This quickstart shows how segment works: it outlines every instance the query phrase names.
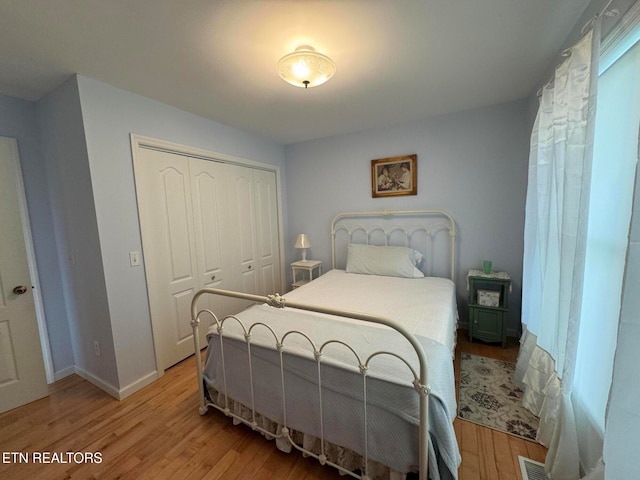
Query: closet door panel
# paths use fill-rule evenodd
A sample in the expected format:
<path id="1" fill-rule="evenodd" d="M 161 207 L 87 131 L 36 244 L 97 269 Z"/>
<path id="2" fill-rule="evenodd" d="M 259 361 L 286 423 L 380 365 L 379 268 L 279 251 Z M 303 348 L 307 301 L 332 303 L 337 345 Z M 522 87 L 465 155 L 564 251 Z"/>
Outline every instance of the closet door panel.
<path id="1" fill-rule="evenodd" d="M 169 273 L 169 280 L 171 284 L 176 286 L 184 282 L 191 282 L 194 276 L 193 253 L 191 246 L 189 208 L 188 195 L 188 172 L 182 171 L 182 167 L 169 166 L 158 171 L 158 177 L 160 181 L 160 189 L 158 193 L 161 201 L 160 210 L 157 215 L 162 222 L 160 232 L 165 244 L 163 248 L 168 252 L 171 265 L 171 269 Z"/>
<path id="2" fill-rule="evenodd" d="M 223 278 L 224 271 L 223 262 L 223 255 L 224 243 L 222 239 L 223 228 L 220 216 L 224 208 L 224 200 L 223 179 L 218 177 L 214 172 L 206 171 L 206 165 L 194 165 L 191 170 L 201 167 L 201 171 L 195 171 L 192 180 L 193 203 L 194 211 L 196 241 L 199 264 L 199 272 L 203 284 L 208 283 L 212 276 Z"/>
<path id="3" fill-rule="evenodd" d="M 259 276 L 256 272 L 257 263 L 256 258 L 256 238 L 253 181 L 253 170 L 246 167 L 228 165 L 229 179 L 228 185 L 230 189 L 228 197 L 230 201 L 229 206 L 229 227 L 235 247 L 230 250 L 233 260 L 234 280 L 238 290 L 248 293 L 259 294 L 261 290 L 259 283 Z"/>
<path id="4" fill-rule="evenodd" d="M 193 353 L 190 304 L 195 293 L 202 288 L 219 288 L 263 295 L 279 292 L 281 285 L 278 205 L 275 173 L 237 165 L 196 158 L 146 147 L 138 147 L 134 164 L 145 268 L 148 288 L 151 319 L 159 373 Z M 210 309 L 221 319 L 227 315 L 236 314 L 252 303 L 218 296 L 203 296 L 197 308 Z M 207 329 L 211 321 L 203 316 L 200 326 L 201 347 L 205 346 Z"/>
<path id="5" fill-rule="evenodd" d="M 155 344 L 160 368 L 165 369 L 193 353 L 193 345 L 189 303 L 199 287 L 194 233 L 189 165 L 186 157 L 142 148 L 136 168 L 136 183 L 141 226 L 143 234 L 143 248 Z"/>
<path id="6" fill-rule="evenodd" d="M 276 176 L 274 172 L 255 169 L 253 173 L 254 184 L 256 217 L 255 224 L 257 235 L 257 258 L 262 296 L 281 292 L 279 229 L 279 224 L 277 204 L 277 191 Z"/>
<path id="7" fill-rule="evenodd" d="M 211 161 L 196 159 L 191 159 L 190 164 L 194 217 L 195 237 L 198 267 L 199 288 L 215 288 L 228 289 L 232 288 L 229 257 L 228 253 L 232 245 L 228 237 L 228 222 L 226 182 L 226 170 L 224 164 Z M 200 298 L 198 309 L 207 308 L 214 312 L 221 319 L 226 315 L 238 313 L 232 307 L 233 302 L 228 298 L 217 296 L 208 295 Z M 210 324 L 211 319 L 202 319 L 206 324 Z M 203 337 L 203 343 L 207 340 Z"/>

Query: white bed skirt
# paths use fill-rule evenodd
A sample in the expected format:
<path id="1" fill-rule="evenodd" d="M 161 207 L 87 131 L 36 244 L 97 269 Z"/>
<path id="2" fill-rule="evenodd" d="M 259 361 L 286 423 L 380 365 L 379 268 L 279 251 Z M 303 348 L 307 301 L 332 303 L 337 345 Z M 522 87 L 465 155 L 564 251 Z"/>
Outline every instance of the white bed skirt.
<path id="1" fill-rule="evenodd" d="M 363 465 L 363 457 L 349 449 L 325 441 L 325 454 L 328 460 L 350 471 L 361 470 Z M 289 453 L 294 449 L 285 437 L 277 437 L 281 433 L 282 425 L 256 412 L 255 420 L 259 427 L 272 433 L 276 436 L 266 434 L 262 435 L 269 440 L 275 440 L 277 448 L 282 452 Z M 406 474 L 392 470 L 381 463 L 368 460 L 368 473 L 371 480 L 406 480 Z M 320 439 L 311 435 L 291 429 L 289 433 L 297 444 L 314 453 L 321 454 L 321 449 Z M 229 409 L 232 413 L 252 422 L 252 410 L 241 403 L 228 398 Z M 225 396 L 210 386 L 206 386 L 208 393 L 213 403 L 224 408 L 225 402 Z M 243 423 L 234 418 L 232 422 L 236 425 Z"/>

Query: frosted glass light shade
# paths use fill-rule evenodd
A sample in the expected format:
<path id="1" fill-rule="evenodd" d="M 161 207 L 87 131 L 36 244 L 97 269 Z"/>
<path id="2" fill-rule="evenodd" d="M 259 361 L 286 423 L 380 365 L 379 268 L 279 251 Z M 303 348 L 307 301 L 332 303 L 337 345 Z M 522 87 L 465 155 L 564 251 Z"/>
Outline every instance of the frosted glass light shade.
<path id="1" fill-rule="evenodd" d="M 311 46 L 302 46 L 297 48 L 294 52 L 284 56 L 277 62 L 277 71 L 281 78 L 292 85 L 303 88 L 319 86 L 329 80 L 336 73 L 336 66 L 332 59 L 323 54 L 316 52 Z"/>
<path id="2" fill-rule="evenodd" d="M 302 261 L 306 261 L 306 250 L 311 247 L 311 243 L 309 238 L 308 235 L 303 233 L 304 234 L 299 234 L 296 240 L 295 247 L 297 249 L 302 249 Z"/>

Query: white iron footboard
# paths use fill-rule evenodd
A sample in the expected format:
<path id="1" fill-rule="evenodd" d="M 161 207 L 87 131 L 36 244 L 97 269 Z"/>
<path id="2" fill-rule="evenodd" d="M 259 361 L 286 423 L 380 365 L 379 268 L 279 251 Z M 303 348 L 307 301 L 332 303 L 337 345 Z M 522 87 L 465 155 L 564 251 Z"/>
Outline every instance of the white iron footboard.
<path id="1" fill-rule="evenodd" d="M 195 294 L 191 306 L 193 334 L 200 401 L 199 414 L 204 415 L 210 405 L 215 408 L 258 431 L 275 438 L 284 437 L 291 446 L 315 458 L 322 464 L 328 464 L 353 477 L 368 480 L 367 417 L 367 373 L 370 360 L 379 355 L 390 355 L 402 361 L 412 371 L 414 388 L 420 396 L 419 447 L 419 480 L 427 480 L 428 472 L 428 399 L 430 391 L 427 380 L 427 363 L 426 356 L 421 345 L 413 335 L 397 323 L 387 318 L 289 301 L 277 294 L 266 297 L 218 289 L 202 289 Z M 417 374 L 407 361 L 394 352 L 378 351 L 371 354 L 363 361 L 352 347 L 338 339 L 324 342 L 319 348 L 305 333 L 297 331 L 289 331 L 279 338 L 269 326 L 263 323 L 255 323 L 248 331 L 240 320 L 233 316 L 220 320 L 208 308 L 198 311 L 196 305 L 199 297 L 206 294 L 213 294 L 237 298 L 270 305 L 276 308 L 290 307 L 302 310 L 346 317 L 357 320 L 381 324 L 391 327 L 404 336 L 412 345 L 419 359 L 419 373 Z M 355 355 L 363 381 L 364 417 L 364 444 L 362 476 L 350 471 L 328 460 L 325 454 L 325 443 L 322 412 L 322 392 L 321 365 L 323 349 L 329 344 L 335 343 L 346 346 Z M 199 332 L 200 314 L 208 313 L 216 323 L 222 348 L 222 334 L 224 321 L 232 318 L 242 326 L 249 358 L 249 378 L 252 402 L 250 406 L 252 417 L 248 420 L 230 411 L 227 393 L 223 350 L 221 350 L 225 404 L 224 408 L 206 400 L 205 393 L 202 360 L 198 354 L 200 345 Z M 319 455 L 304 448 L 293 441 L 287 424 L 283 359 L 284 343 L 287 336 L 294 333 L 300 334 L 310 342 L 318 369 L 318 390 L 320 410 L 321 451 Z M 257 325 L 262 325 L 271 331 L 275 340 L 275 345 L 280 357 L 280 369 L 282 381 L 282 399 L 283 427 L 280 434 L 265 430 L 257 424 L 254 397 L 254 380 L 251 365 L 251 329 Z"/>

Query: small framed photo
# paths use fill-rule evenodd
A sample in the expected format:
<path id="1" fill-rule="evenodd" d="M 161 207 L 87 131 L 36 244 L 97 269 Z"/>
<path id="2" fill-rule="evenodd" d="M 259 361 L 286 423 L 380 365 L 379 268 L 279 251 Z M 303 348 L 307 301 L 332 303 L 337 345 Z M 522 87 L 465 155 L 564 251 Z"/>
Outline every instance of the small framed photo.
<path id="1" fill-rule="evenodd" d="M 407 195 L 417 195 L 417 154 L 371 160 L 372 198 L 381 197 Z"/>

